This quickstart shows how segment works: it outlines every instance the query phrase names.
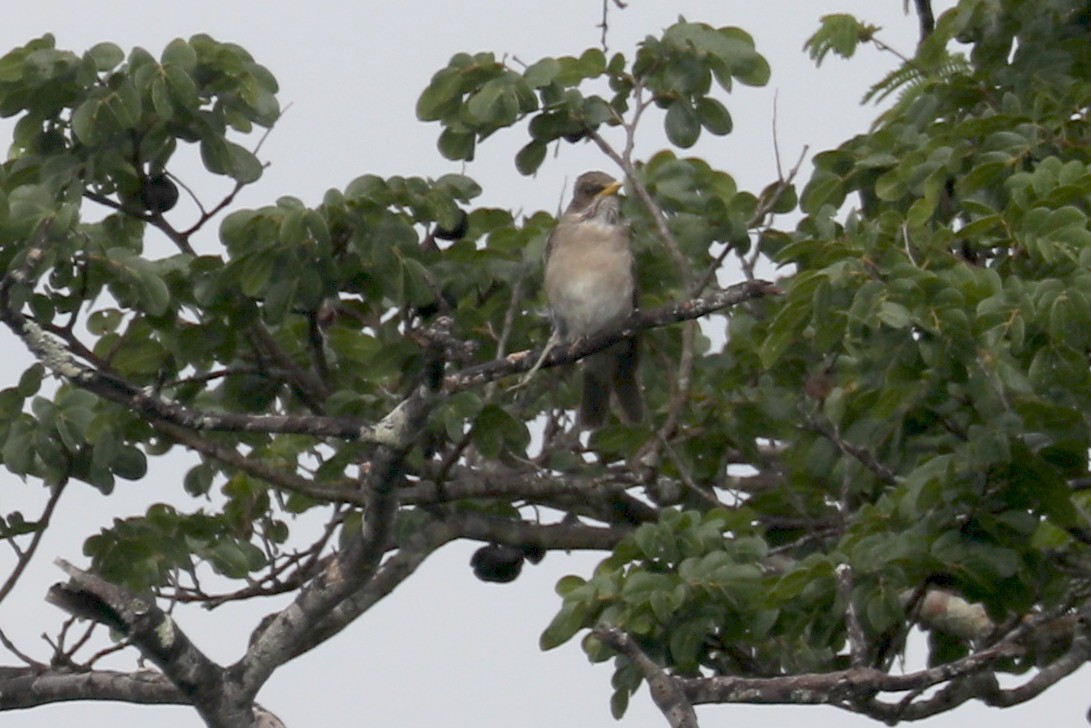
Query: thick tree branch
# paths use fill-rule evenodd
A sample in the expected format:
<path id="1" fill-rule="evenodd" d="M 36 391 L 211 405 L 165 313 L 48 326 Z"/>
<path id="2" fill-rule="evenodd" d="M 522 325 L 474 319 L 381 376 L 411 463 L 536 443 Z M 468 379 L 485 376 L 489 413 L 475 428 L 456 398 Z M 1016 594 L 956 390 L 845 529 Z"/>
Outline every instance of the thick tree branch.
<path id="1" fill-rule="evenodd" d="M 388 418 L 398 413 L 391 423 L 390 444 L 379 446 L 370 461 L 363 466 L 362 488 L 368 500 L 363 526 L 358 537 L 352 539 L 347 548 L 333 559 L 320 575 L 303 587 L 293 603 L 270 619 L 254 636 L 246 656 L 228 671 L 250 696 L 254 696 L 275 669 L 292 658 L 302 646 L 313 641 L 314 631 L 341 603 L 363 588 L 374 577 L 388 545 L 393 518 L 397 508 L 396 487 L 402 476 L 402 461 L 415 441 L 436 401 L 442 381 L 442 349 L 438 345 L 429 348 L 424 380 Z M 435 325 L 441 327 L 446 325 L 446 320 L 440 318 Z"/>
<path id="2" fill-rule="evenodd" d="M 992 672 L 974 673 L 958 676 L 933 695 L 925 699 L 913 701 L 920 693 L 919 689 L 898 703 L 886 703 L 873 698 L 839 706 L 854 712 L 858 712 L 891 724 L 901 721 L 924 719 L 948 711 L 970 700 L 979 700 L 993 707 L 1009 707 L 1032 700 L 1087 663 L 1091 656 L 1091 644 L 1085 619 L 1082 615 L 1075 626 L 1075 634 L 1067 652 L 1049 664 L 1040 668 L 1031 678 L 1022 684 L 1008 689 L 1003 689 Z M 1019 634 L 997 646 L 1021 644 L 1035 635 Z M 1045 629 L 1053 628 L 1049 621 L 1038 626 Z M 1065 622 L 1072 621 L 1065 618 L 1060 619 Z"/>
<path id="3" fill-rule="evenodd" d="M 169 704 L 190 705 L 192 701 L 161 673 L 149 670 L 126 673 L 113 671 L 76 671 L 58 668 L 41 671 L 30 668 L 0 668 L 0 711 L 32 708 L 53 703 L 81 700 L 110 701 L 138 704 Z"/>
<path id="4" fill-rule="evenodd" d="M 650 658 L 628 634 L 615 628 L 601 627 L 593 631 L 593 635 L 606 645 L 623 654 L 639 668 L 648 684 L 651 697 L 668 721 L 672 728 L 698 728 L 698 721 L 692 704 L 676 678 L 671 676 Z"/>
<path id="5" fill-rule="evenodd" d="M 62 561 L 57 563 L 70 577 L 69 583 L 53 585 L 46 600 L 72 614 L 110 627 L 123 633 L 142 655 L 153 662 L 194 706 L 208 725 L 217 728 L 232 728 L 249 725 L 252 718 L 251 700 L 226 680 L 224 670 L 199 651 L 168 615 L 149 600 L 135 596 L 124 589 Z"/>
<path id="6" fill-rule="evenodd" d="M 355 593 L 334 608 L 295 650 L 293 657 L 312 649 L 338 633 L 391 592 L 399 584 L 411 575 L 427 557 L 446 544 L 460 538 L 518 546 L 535 545 L 544 550 L 610 550 L 629 530 L 623 527 L 601 528 L 565 523 L 545 526 L 472 512 L 445 515 L 428 522 L 379 567 L 374 577 Z"/>
<path id="7" fill-rule="evenodd" d="M 830 704 L 893 724 L 902 720 L 919 720 L 948 710 L 971 699 L 981 700 L 990 705 L 1006 707 L 1031 700 L 1091 659 L 1091 643 L 1084 614 L 1076 621 L 1070 613 L 1055 616 L 1045 615 L 1019 626 L 1001 641 L 958 660 L 905 674 L 892 674 L 873 668 L 860 666 L 826 673 L 790 675 L 766 678 L 752 678 L 728 676 L 678 679 L 692 704 L 719 703 L 790 704 Z M 1074 629 L 1074 636 L 1066 653 L 1049 663 L 1023 684 L 1009 689 L 1001 689 L 992 671 L 997 664 L 1015 658 L 1033 656 L 1042 641 L 1041 631 L 1051 632 L 1067 628 Z M 910 692 L 909 696 L 898 703 L 885 703 L 874 698 L 877 694 Z M 914 702 L 914 698 L 935 687 L 941 688 L 927 698 Z"/>
<path id="8" fill-rule="evenodd" d="M 371 580 L 365 585 L 330 611 L 328 615 L 309 632 L 306 639 L 297 644 L 292 653 L 293 658 L 310 650 L 334 636 L 393 591 L 396 587 L 412 575 L 424 560 L 442 546 L 457 538 L 457 532 L 447 524 L 440 521 L 434 521 L 422 528 L 381 565 Z"/>
<path id="9" fill-rule="evenodd" d="M 56 375 L 109 401 L 115 402 L 155 422 L 164 422 L 193 431 L 255 432 L 275 434 L 297 434 L 373 443 L 398 449 L 400 437 L 406 434 L 402 424 L 406 414 L 400 405 L 374 426 L 354 418 L 318 416 L 257 416 L 196 410 L 168 400 L 119 378 L 81 363 L 57 339 L 11 304 L 14 286 L 32 286 L 31 273 L 41 261 L 48 238 L 49 225 L 43 225 L 28 250 L 23 265 L 8 272 L 0 282 L 0 319 L 20 337 L 35 356 Z M 637 311 L 619 327 L 553 350 L 542 363 L 543 368 L 575 361 L 645 329 L 691 320 L 755 298 L 778 293 L 778 288 L 765 281 L 755 280 L 741 283 L 707 296 L 647 311 Z M 536 352 L 520 352 L 498 360 L 467 368 L 447 376 L 443 389 L 454 391 L 489 382 L 501 377 L 528 371 L 538 357 Z"/>

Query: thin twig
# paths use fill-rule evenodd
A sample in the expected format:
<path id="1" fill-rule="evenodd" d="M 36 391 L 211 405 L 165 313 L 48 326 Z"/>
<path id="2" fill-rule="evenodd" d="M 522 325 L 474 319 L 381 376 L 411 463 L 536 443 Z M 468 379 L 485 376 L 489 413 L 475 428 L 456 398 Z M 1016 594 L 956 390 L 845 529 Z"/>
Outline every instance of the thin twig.
<path id="1" fill-rule="evenodd" d="M 710 491 L 700 487 L 693 479 L 691 474 L 674 447 L 669 441 L 664 441 L 662 444 L 671 462 L 675 467 L 681 481 L 688 490 L 699 498 L 710 508 L 715 508 L 725 506 Z"/>
<path id="2" fill-rule="evenodd" d="M 844 604 L 846 629 L 849 640 L 849 647 L 851 664 L 856 667 L 866 664 L 867 650 L 866 651 L 867 640 L 853 600 L 853 592 L 854 582 L 851 567 L 847 564 L 841 564 L 835 569 L 839 598 Z"/>
<path id="3" fill-rule="evenodd" d="M 54 487 L 39 519 L 38 524 L 30 543 L 26 549 L 19 551 L 16 565 L 7 579 L 0 588 L 0 603 L 10 593 L 33 557 L 49 524 L 67 482 L 63 481 L 58 485 Z"/>
<path id="4" fill-rule="evenodd" d="M 516 280 L 511 292 L 511 298 L 501 326 L 501 331 L 497 341 L 496 359 L 502 358 L 506 355 L 508 341 L 514 326 L 516 315 L 522 302 L 522 291 L 526 275 L 520 275 Z M 487 384 L 484 391 L 484 401 L 488 403 L 492 402 L 497 391 L 497 382 L 493 381 Z"/>
<path id="5" fill-rule="evenodd" d="M 20 651 L 0 628 L 0 643 L 10 652 L 29 666 L 38 670 L 45 670 L 48 666 L 43 663 L 37 661 Z"/>
<path id="6" fill-rule="evenodd" d="M 935 28 L 935 19 L 931 3 L 931 0 L 914 0 L 915 7 L 919 18 L 919 41 L 922 42 L 930 36 Z"/>
<path id="7" fill-rule="evenodd" d="M 625 155 L 619 154 L 609 142 L 596 130 L 589 130 L 589 138 L 616 164 L 622 169 L 636 196 L 650 216 L 657 233 L 667 250 L 680 274 L 684 290 L 691 291 L 693 275 L 691 267 L 682 250 L 681 246 L 667 225 L 665 214 L 651 195 L 639 177 L 630 157 L 633 144 L 635 116 L 634 121 L 626 125 L 627 139 Z"/>

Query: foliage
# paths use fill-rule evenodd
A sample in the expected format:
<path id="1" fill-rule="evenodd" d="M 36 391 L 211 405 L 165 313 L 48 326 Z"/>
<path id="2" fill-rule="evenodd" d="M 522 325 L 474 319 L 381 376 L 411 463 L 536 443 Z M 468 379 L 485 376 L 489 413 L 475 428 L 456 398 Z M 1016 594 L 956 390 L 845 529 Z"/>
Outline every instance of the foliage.
<path id="1" fill-rule="evenodd" d="M 487 542 L 506 559 L 492 581 L 508 581 L 549 549 L 610 549 L 594 574 L 560 581 L 561 608 L 540 639 L 546 650 L 578 636 L 592 661 L 615 659 L 613 710 L 620 717 L 639 685 L 668 677 L 689 702 L 709 701 L 708 676 L 759 680 L 728 701 L 758 700 L 767 681 L 829 675 L 825 701 L 888 721 L 926 716 L 973 697 L 1003 700 L 971 676 L 1088 659 L 1072 610 L 1082 606 L 1091 402 L 1091 166 L 1086 111 L 1091 105 L 1090 10 L 1076 0 L 963 0 L 871 95 L 902 94 L 869 131 L 815 156 L 813 172 L 797 199 L 791 175 L 756 194 L 739 190 L 730 174 L 668 148 L 635 160 L 627 143 L 651 111 L 676 149 L 733 129 L 723 95 L 737 83 L 764 85 L 770 70 L 746 32 L 682 20 L 640 44 L 632 58 L 593 50 L 514 67 L 488 53 L 455 55 L 418 98 L 417 116 L 441 126 L 437 148 L 449 160 L 472 160 L 477 145 L 504 128 L 523 127 L 529 139 L 514 160 L 520 174 L 534 174 L 552 146 L 591 140 L 628 178 L 623 213 L 632 226 L 643 308 L 654 313 L 706 300 L 726 260 L 753 280 L 758 262 L 781 266 L 780 297 L 756 280 L 726 318 L 726 344 L 707 339 L 685 316 L 645 321 L 643 384 L 651 416 L 644 426 L 605 425 L 581 444 L 570 427 L 578 382 L 547 370 L 513 393 L 495 381 L 530 367 L 508 356 L 549 338 L 537 306 L 541 255 L 555 218 L 475 206 L 481 188 L 469 177 L 359 177 L 312 208 L 289 196 L 257 209 L 232 209 L 233 193 L 182 228 L 169 205 L 148 205 L 147 185 L 169 179 L 176 153 L 192 151 L 237 190 L 259 178 L 264 165 L 243 136 L 277 121 L 276 80 L 241 48 L 202 36 L 172 42 L 159 57 L 102 43 L 78 57 L 43 37 L 0 58 L 0 115 L 18 117 L 10 159 L 0 167 L 0 315 L 41 360 L 0 395 L 0 456 L 9 472 L 46 483 L 56 498 L 70 479 L 110 492 L 116 478 L 145 478 L 148 460 L 180 445 L 201 455 L 181 484 L 193 508 L 158 503 L 87 539 L 92 572 L 135 593 L 211 604 L 298 589 L 297 613 L 258 627 L 243 665 L 260 676 L 334 633 L 408 575 L 430 551 L 459 536 Z M 930 630 L 928 662 L 912 697 L 893 706 L 875 699 L 886 684 L 866 682 L 891 667 L 915 624 Z M 807 47 L 817 62 L 877 41 L 878 28 L 841 14 L 826 17 Z M 937 590 L 984 610 L 987 627 L 963 632 L 925 615 L 920 606 Z M 10 513 L 0 523 L 0 535 L 14 542 L 48 522 Z M 1027 630 L 1068 626 L 1049 652 L 1028 648 Z M 320 513 L 326 528 L 311 544 L 296 515 Z M 211 594 L 198 578 L 209 569 L 240 590 Z M 200 235 L 221 212 L 218 246 Z M 795 229 L 777 229 L 778 216 L 799 209 Z M 42 388 L 47 371 L 64 380 L 54 392 Z M 169 659 L 136 643 L 170 674 Z M 787 689 L 780 702 L 817 700 Z M 334 594 L 347 572 L 361 580 Z"/>
<path id="2" fill-rule="evenodd" d="M 905 632 L 907 598 L 930 584 L 942 585 L 985 607 L 996 624 L 1071 603 L 1073 585 L 1063 555 L 1081 553 L 1088 538 L 1085 495 L 1075 486 L 1087 476 L 1091 234 L 1088 227 L 1088 48 L 1087 10 L 1079 3 L 966 2 L 948 13 L 906 67 L 917 84 L 911 99 L 887 112 L 873 130 L 815 158 L 815 172 L 800 196 L 804 217 L 791 236 L 765 236 L 763 251 L 794 272 L 780 282 L 787 294 L 762 316 L 740 313 L 732 318 L 713 410 L 724 420 L 747 419 L 717 432 L 720 449 L 755 454 L 763 442 L 784 442 L 785 453 L 773 460 L 742 458 L 764 472 L 775 471 L 783 488 L 747 497 L 721 539 L 707 539 L 717 514 L 685 512 L 641 528 L 614 551 L 589 582 L 563 581 L 564 607 L 542 637 L 547 648 L 603 621 L 637 636 L 644 651 L 680 674 L 773 674 L 848 668 L 851 606 L 865 635 L 864 661 L 882 665 Z M 971 653 L 973 640 L 939 635 L 929 662 L 949 662 Z M 615 707 L 622 706 L 643 676 L 624 656 L 617 664 Z M 775 570 L 757 570 L 765 552 L 792 546 L 800 558 Z M 812 48 L 851 51 L 828 17 Z M 956 39 L 975 43 L 968 59 L 945 50 Z M 583 643 L 593 660 L 605 657 L 602 645 L 592 636 Z M 836 569 L 851 568 L 851 591 L 839 590 Z M 861 202 L 842 222 L 836 217 L 853 192 Z"/>

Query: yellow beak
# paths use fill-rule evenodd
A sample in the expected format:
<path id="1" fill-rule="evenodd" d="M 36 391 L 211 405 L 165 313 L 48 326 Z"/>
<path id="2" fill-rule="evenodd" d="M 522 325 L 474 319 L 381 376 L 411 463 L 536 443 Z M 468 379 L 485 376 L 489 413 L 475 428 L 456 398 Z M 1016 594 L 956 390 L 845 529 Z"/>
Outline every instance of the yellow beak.
<path id="1" fill-rule="evenodd" d="M 602 198 L 617 194 L 624 184 L 619 181 L 615 181 L 606 187 L 598 193 L 597 197 Z"/>

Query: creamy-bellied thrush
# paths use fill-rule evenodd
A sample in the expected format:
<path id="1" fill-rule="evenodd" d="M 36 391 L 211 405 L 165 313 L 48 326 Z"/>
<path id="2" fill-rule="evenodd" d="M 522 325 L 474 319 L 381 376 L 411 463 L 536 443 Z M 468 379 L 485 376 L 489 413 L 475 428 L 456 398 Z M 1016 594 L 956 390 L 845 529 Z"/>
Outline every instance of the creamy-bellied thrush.
<path id="1" fill-rule="evenodd" d="M 617 193 L 622 185 L 604 172 L 584 173 L 577 179 L 572 200 L 548 239 L 545 262 L 545 289 L 556 334 L 564 341 L 574 341 L 615 325 L 629 316 L 636 306 L 636 291 L 629 228 L 621 221 Z M 631 424 L 643 420 L 642 394 L 637 378 L 640 345 L 636 339 L 626 339 L 583 360 L 583 385 L 579 415 L 580 426 L 593 428 L 601 426 L 608 415 L 611 392 L 617 397 L 621 419 Z"/>

